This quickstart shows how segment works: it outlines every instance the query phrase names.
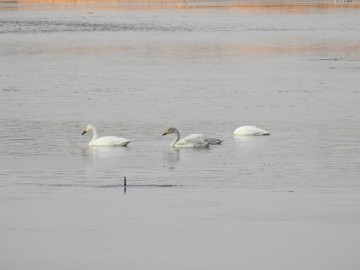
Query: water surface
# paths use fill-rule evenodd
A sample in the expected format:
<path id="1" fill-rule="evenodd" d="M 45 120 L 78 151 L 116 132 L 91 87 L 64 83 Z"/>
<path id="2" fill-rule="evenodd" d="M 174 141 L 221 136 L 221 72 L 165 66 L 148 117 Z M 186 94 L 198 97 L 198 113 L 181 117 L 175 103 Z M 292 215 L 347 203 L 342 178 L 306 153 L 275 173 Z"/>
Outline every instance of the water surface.
<path id="1" fill-rule="evenodd" d="M 360 30 L 358 26 L 359 8 L 349 8 L 254 9 L 238 8 L 153 8 L 149 9 L 99 8 L 78 5 L 74 8 L 25 8 L 10 7 L 0 11 L 0 89 L 1 93 L 0 196 L 0 265 L 2 269 L 300 269 L 358 269 L 360 264 L 358 253 L 360 246 L 359 156 L 360 148 L 359 108 Z M 205 133 L 224 140 L 223 145 L 204 149 L 173 149 L 169 146 L 173 137 L 160 135 L 170 126 L 176 126 L 182 134 Z M 85 124 L 94 124 L 101 135 L 118 135 L 134 140 L 127 148 L 92 148 L 87 146 L 91 135 L 80 136 Z M 256 125 L 270 131 L 272 135 L 264 137 L 235 138 L 231 131 L 242 125 Z M 125 175 L 129 184 L 125 192 L 122 183 Z"/>

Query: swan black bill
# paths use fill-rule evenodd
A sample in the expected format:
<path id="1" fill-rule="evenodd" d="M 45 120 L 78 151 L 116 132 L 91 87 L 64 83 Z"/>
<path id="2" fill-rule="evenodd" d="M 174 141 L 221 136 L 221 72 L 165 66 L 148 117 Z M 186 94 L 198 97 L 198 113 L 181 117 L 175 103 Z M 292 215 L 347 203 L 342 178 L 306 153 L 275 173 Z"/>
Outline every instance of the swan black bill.
<path id="1" fill-rule="evenodd" d="M 81 135 L 85 135 L 83 134 L 87 133 L 87 131 L 83 131 Z"/>
<path id="2" fill-rule="evenodd" d="M 167 133 L 163 133 L 162 136 L 168 135 L 167 134 Z"/>

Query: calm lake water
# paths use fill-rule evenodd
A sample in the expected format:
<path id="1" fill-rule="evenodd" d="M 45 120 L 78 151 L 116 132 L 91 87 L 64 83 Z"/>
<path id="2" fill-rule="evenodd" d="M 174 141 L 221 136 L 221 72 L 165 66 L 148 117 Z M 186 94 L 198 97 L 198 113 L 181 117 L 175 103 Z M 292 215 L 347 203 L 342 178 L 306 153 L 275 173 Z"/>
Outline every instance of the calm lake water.
<path id="1" fill-rule="evenodd" d="M 0 126 L 0 268 L 5 270 L 90 269 L 195 269 L 253 269 L 279 270 L 298 269 L 357 270 L 360 266 L 360 13 L 360 8 L 221 8 L 123 8 L 117 5 L 32 5 L 8 3 L 0 1 Z M 224 144 L 206 149 L 171 149 L 172 135 L 160 136 L 170 126 L 176 126 L 182 135 L 204 133 L 224 140 Z M 100 135 L 118 135 L 134 140 L 127 148 L 87 147 L 92 134 L 80 135 L 86 124 L 97 126 Z M 256 125 L 271 132 L 271 136 L 237 138 L 232 135 L 233 129 L 243 125 Z M 125 193 L 123 183 L 125 175 L 128 185 Z"/>

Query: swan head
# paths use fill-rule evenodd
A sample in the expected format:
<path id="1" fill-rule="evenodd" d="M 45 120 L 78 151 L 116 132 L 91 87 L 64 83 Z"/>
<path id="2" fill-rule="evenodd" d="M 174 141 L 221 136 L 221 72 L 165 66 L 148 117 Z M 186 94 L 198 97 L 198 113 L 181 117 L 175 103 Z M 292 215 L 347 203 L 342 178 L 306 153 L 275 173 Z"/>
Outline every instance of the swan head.
<path id="1" fill-rule="evenodd" d="M 171 127 L 167 129 L 162 135 L 163 136 L 174 133 L 176 133 L 176 128 Z"/>
<path id="2" fill-rule="evenodd" d="M 83 130 L 82 134 L 80 135 L 83 135 L 87 133 L 87 132 L 93 128 L 93 126 L 91 125 L 87 125 Z"/>

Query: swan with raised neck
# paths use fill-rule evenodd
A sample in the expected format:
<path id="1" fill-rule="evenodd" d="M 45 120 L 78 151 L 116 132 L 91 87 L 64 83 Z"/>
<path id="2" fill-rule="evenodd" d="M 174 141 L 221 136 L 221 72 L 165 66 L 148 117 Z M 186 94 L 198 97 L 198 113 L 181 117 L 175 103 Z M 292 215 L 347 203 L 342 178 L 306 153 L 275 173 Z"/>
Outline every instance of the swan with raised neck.
<path id="1" fill-rule="evenodd" d="M 177 148 L 184 147 L 182 148 L 189 147 L 200 147 L 202 148 L 209 147 L 210 144 L 220 144 L 224 141 L 218 139 L 212 138 L 206 135 L 202 134 L 193 134 L 189 135 L 182 139 L 180 139 L 180 133 L 176 128 L 172 127 L 170 127 L 161 135 L 164 136 L 170 134 L 175 134 L 175 138 L 171 144 L 172 147 L 179 147 Z"/>
<path id="2" fill-rule="evenodd" d="M 82 133 L 82 135 L 86 134 L 87 132 L 92 131 L 93 135 L 92 139 L 89 143 L 90 146 L 126 146 L 132 141 L 127 139 L 119 137 L 114 136 L 110 136 L 98 137 L 98 134 L 96 128 L 92 125 L 87 125 L 84 129 Z"/>

